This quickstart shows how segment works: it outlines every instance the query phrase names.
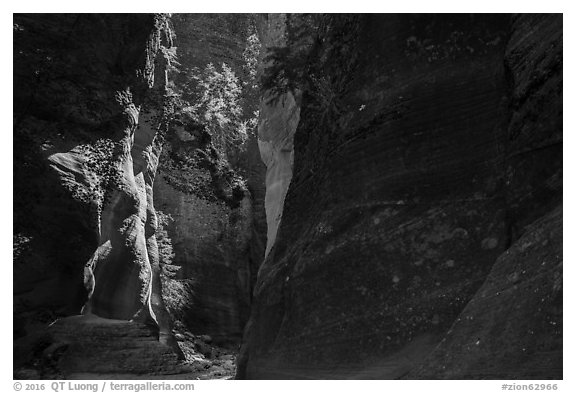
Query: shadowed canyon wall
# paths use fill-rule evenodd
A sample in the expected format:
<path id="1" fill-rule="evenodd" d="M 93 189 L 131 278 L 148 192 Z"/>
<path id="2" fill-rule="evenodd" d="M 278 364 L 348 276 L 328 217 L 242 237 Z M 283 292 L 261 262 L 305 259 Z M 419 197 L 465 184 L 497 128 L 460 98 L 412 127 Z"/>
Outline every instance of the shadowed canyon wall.
<path id="1" fill-rule="evenodd" d="M 516 15 L 511 18 L 511 32 L 505 55 L 508 85 L 508 115 L 505 163 L 505 189 L 508 226 L 511 246 L 497 259 L 484 283 L 455 322 L 442 342 L 418 369 L 407 376 L 421 378 L 505 378 L 533 379 L 562 378 L 562 345 L 563 341 L 562 292 L 563 233 L 562 206 L 562 15 Z"/>
<path id="2" fill-rule="evenodd" d="M 237 378 L 562 378 L 562 15 L 333 15 L 327 16 L 269 15 L 262 28 L 268 54 L 264 72 L 259 138 L 262 155 L 268 167 L 266 204 L 269 227 L 268 255 L 260 269 L 238 368 Z M 279 224 L 275 241 L 271 233 L 271 224 Z"/>
<path id="3" fill-rule="evenodd" d="M 164 52 L 173 45 L 166 15 L 18 14 L 14 17 L 14 54 L 15 70 L 14 111 L 15 161 L 14 184 L 15 216 L 14 223 L 15 245 L 14 288 L 15 338 L 24 337 L 20 343 L 15 343 L 16 364 L 27 359 L 18 359 L 27 343 L 35 328 L 61 317 L 82 313 L 86 318 L 60 319 L 52 332 L 70 324 L 68 341 L 95 339 L 80 332 L 94 321 L 105 330 L 140 329 L 152 340 L 172 343 L 171 326 L 162 300 L 159 276 L 160 270 L 155 236 L 156 218 L 153 202 L 152 187 L 169 115 L 166 93 L 168 59 Z M 176 360 L 176 355 L 166 346 L 149 352 L 147 360 L 164 352 Z M 129 324 L 109 326 L 111 320 L 133 320 L 133 326 Z M 84 354 L 73 350 L 69 351 L 70 359 Z"/>
<path id="4" fill-rule="evenodd" d="M 236 378 L 521 379 L 562 378 L 562 15 L 252 14 L 15 14 L 14 19 L 14 361 L 16 378 L 134 378 L 190 372 L 190 366 L 203 367 L 216 352 L 207 342 L 236 345 L 242 340 Z"/>

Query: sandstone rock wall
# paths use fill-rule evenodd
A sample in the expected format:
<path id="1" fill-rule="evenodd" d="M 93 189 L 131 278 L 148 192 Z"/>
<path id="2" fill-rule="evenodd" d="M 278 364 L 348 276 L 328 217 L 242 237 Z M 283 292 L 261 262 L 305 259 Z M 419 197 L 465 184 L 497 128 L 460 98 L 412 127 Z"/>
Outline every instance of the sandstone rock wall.
<path id="1" fill-rule="evenodd" d="M 261 158 L 266 166 L 265 188 L 266 186 L 265 203 L 267 230 L 266 256 L 267 255 L 275 241 L 283 210 L 284 202 L 293 173 L 293 165 L 294 155 L 293 144 L 294 136 L 300 117 L 300 107 L 294 95 L 299 93 L 288 91 L 277 97 L 273 97 L 268 93 L 264 93 L 261 99 L 258 132 L 258 144 Z M 259 29 L 265 54 L 269 48 L 286 48 L 288 39 L 286 29 L 287 23 L 287 14 L 271 14 L 260 20 Z M 263 59 L 262 68 L 266 68 L 266 60 Z"/>
<path id="2" fill-rule="evenodd" d="M 509 212 L 512 236 L 516 239 L 524 233 L 524 227 L 549 212 L 562 202 L 563 145 L 562 66 L 563 35 L 562 16 L 557 14 L 547 14 L 525 15 L 521 14 L 512 17 L 511 33 L 505 56 L 505 65 L 509 87 L 509 118 L 507 134 L 508 140 L 506 158 L 507 204 Z"/>
<path id="3" fill-rule="evenodd" d="M 485 282 L 455 321 L 442 341 L 418 368 L 406 376 L 406 378 L 437 379 L 506 379 L 512 376 L 516 379 L 557 379 L 562 377 L 563 354 L 562 349 L 563 322 L 562 315 L 562 207 L 560 206 L 527 227 L 523 235 L 506 252 L 499 256 Z"/>
<path id="4" fill-rule="evenodd" d="M 187 286 L 183 295 L 188 301 L 176 310 L 185 326 L 196 334 L 209 334 L 217 343 L 238 342 L 249 314 L 252 290 L 258 268 L 263 258 L 265 248 L 264 177 L 254 130 L 250 129 L 248 140 L 240 157 L 230 157 L 213 143 L 214 139 L 207 130 L 209 125 L 201 116 L 194 120 L 184 115 L 174 121 L 160 161 L 159 174 L 154 183 L 155 202 L 159 209 L 174 219 L 166 228 L 174 250 L 173 264 L 180 267 L 175 280 Z M 218 71 L 225 62 L 238 78 L 238 84 L 242 89 L 240 104 L 243 118 L 251 114 L 257 107 L 257 98 L 250 95 L 244 54 L 253 16 L 249 14 L 177 14 L 171 17 L 175 32 L 179 72 L 170 74 L 174 88 L 189 105 L 195 105 L 201 91 L 196 84 L 210 62 Z"/>
<path id="5" fill-rule="evenodd" d="M 83 305 L 83 312 L 105 318 L 160 323 L 162 341 L 169 340 L 170 328 L 159 294 L 158 278 L 159 270 L 155 238 L 156 219 L 153 204 L 152 187 L 167 122 L 165 103 L 166 73 L 168 61 L 164 51 L 173 44 L 166 16 L 142 14 L 127 15 L 49 14 L 45 15 L 14 15 L 15 77 L 15 187 L 15 234 L 27 240 L 15 262 L 15 306 L 17 335 L 29 333 L 34 322 L 51 322 L 57 317 L 78 314 Z"/>
<path id="6" fill-rule="evenodd" d="M 333 15 L 319 20 L 314 32 L 318 38 L 307 53 L 307 63 L 285 55 L 285 64 L 307 68 L 286 73 L 302 91 L 299 119 L 294 135 L 293 174 L 283 208 L 267 211 L 269 225 L 280 209 L 282 216 L 275 241 L 269 241 L 267 257 L 259 272 L 251 317 L 247 327 L 237 377 L 246 378 L 502 378 L 561 378 L 558 302 L 561 225 L 558 212 L 531 227 L 525 227 L 561 202 L 561 56 L 562 23 L 558 16 L 459 15 Z M 291 106 L 276 111 L 285 121 L 273 131 L 291 128 Z M 542 252 L 550 257 L 542 274 L 536 267 Z M 533 315 L 539 298 L 553 308 Z M 497 342 L 506 347 L 490 365 L 484 361 L 495 354 Z M 487 299 L 498 291 L 505 292 L 502 302 Z M 491 335 L 503 325 L 508 333 L 497 339 Z M 552 351 L 541 363 L 534 360 L 541 351 Z M 503 283 L 514 271 L 523 278 Z M 525 297 L 510 319 L 512 304 Z M 267 181 L 267 197 L 277 194 Z M 542 238 L 549 227 L 554 241 Z M 535 242 L 543 242 L 543 248 L 528 249 Z M 525 252 L 526 261 L 520 263 L 517 252 Z M 542 163 L 541 154 L 555 158 Z M 261 144 L 264 158 L 269 149 Z M 478 324 L 464 320 L 480 319 Z"/>
<path id="7" fill-rule="evenodd" d="M 237 207 L 232 208 L 221 202 L 206 200 L 194 194 L 189 194 L 176 190 L 160 175 L 155 182 L 156 205 L 164 212 L 170 214 L 175 220 L 166 228 L 173 242 L 175 255 L 174 264 L 181 267 L 175 279 L 189 284 L 190 293 L 186 296 L 190 301 L 182 307 L 183 321 L 190 330 L 197 334 L 209 334 L 218 342 L 238 341 L 249 312 L 251 285 L 250 287 L 249 246 L 252 217 L 251 203 L 249 193 L 239 199 Z"/>
<path id="8" fill-rule="evenodd" d="M 563 353 L 562 283 L 563 269 L 562 166 L 562 15 L 514 15 L 511 19 L 511 33 L 505 56 L 505 65 L 508 69 L 509 101 L 506 161 L 506 200 L 511 246 L 499 256 L 485 282 L 454 323 L 441 343 L 418 369 L 408 376 L 420 378 L 504 378 L 533 379 L 562 378 Z"/>

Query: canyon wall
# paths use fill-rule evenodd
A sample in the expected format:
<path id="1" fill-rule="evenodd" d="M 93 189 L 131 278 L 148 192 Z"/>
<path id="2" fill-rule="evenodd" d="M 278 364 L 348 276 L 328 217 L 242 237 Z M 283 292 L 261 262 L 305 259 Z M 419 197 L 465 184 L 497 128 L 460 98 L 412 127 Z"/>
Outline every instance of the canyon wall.
<path id="1" fill-rule="evenodd" d="M 174 16 L 141 14 L 14 14 L 14 361 L 16 378 L 120 378 L 181 373 L 183 355 L 172 336 L 172 317 L 194 334 L 209 334 L 207 341 L 236 344 L 244 332 L 237 378 L 441 378 L 562 379 L 562 15 L 359 15 L 253 15 L 195 14 Z M 215 118 L 199 117 L 194 106 L 202 101 L 197 89 L 205 72 L 215 70 L 246 89 L 238 103 L 245 137 L 243 144 L 227 151 L 214 130 Z M 247 38 L 257 31 L 265 50 L 247 60 Z M 255 73 L 261 81 L 257 134 L 254 127 L 258 98 Z M 178 270 L 166 281 L 167 258 Z M 259 60 L 258 71 L 245 65 Z M 166 256 L 169 238 L 173 254 Z"/>
<path id="2" fill-rule="evenodd" d="M 21 348 L 38 329 L 59 318 L 58 326 L 76 323 L 63 317 L 83 313 L 86 321 L 132 320 L 135 324 L 134 329 L 150 330 L 146 335 L 163 343 L 172 343 L 171 326 L 161 297 L 159 261 L 155 235 L 157 222 L 153 202 L 152 187 L 170 111 L 166 95 L 168 58 L 166 52 L 172 45 L 171 32 L 166 15 L 16 14 L 14 18 L 14 158 L 14 226 L 15 242 L 14 289 L 15 338 L 23 338 L 22 343 L 15 342 L 15 359 L 31 355 Z M 80 334 L 81 329 L 68 329 L 68 341 L 91 339 Z M 118 330 L 118 325 L 106 328 Z"/>
<path id="3" fill-rule="evenodd" d="M 562 15 L 333 15 L 327 16 L 269 15 L 262 34 L 281 39 L 263 39 L 269 54 L 264 73 L 264 97 L 259 130 L 261 153 L 268 167 L 266 204 L 269 228 L 267 256 L 259 272 L 237 372 L 237 378 L 385 378 L 562 378 Z"/>
<path id="4" fill-rule="evenodd" d="M 192 121 L 183 125 L 174 124 L 161 158 L 159 174 L 154 184 L 155 205 L 172 218 L 165 228 L 172 242 L 174 255 L 172 264 L 179 267 L 174 278 L 178 283 L 186 284 L 181 290 L 170 295 L 175 302 L 172 314 L 194 334 L 209 334 L 217 342 L 222 343 L 238 341 L 249 312 L 251 285 L 250 247 L 252 214 L 252 202 L 244 181 L 231 169 L 228 164 L 210 143 L 201 143 L 202 138 L 208 136 L 203 128 L 191 129 Z"/>
<path id="5" fill-rule="evenodd" d="M 264 255 L 266 240 L 264 165 L 260 159 L 254 124 L 258 101 L 254 70 L 258 46 L 251 15 L 188 14 L 169 17 L 165 15 L 21 15 L 14 17 L 15 88 L 14 93 L 15 178 L 14 262 L 15 370 L 20 377 L 70 377 L 92 372 L 133 374 L 178 372 L 177 361 L 184 355 L 174 341 L 172 319 L 176 319 L 178 331 L 198 334 L 217 344 L 238 344 L 248 315 L 256 273 Z M 218 145 L 211 121 L 185 112 L 202 100 L 200 86 L 211 64 L 243 90 L 238 103 L 242 110 L 239 121 L 245 121 L 246 143 L 232 155 Z M 116 359 L 132 358 L 130 368 L 117 367 Z M 115 343 L 106 342 L 106 336 L 115 337 Z"/>
<path id="6" fill-rule="evenodd" d="M 292 169 L 294 157 L 293 141 L 300 114 L 300 106 L 295 96 L 299 95 L 299 91 L 282 91 L 278 97 L 271 97 L 270 93 L 265 91 L 261 98 L 258 129 L 258 145 L 261 158 L 266 166 L 265 189 L 265 204 L 267 231 L 266 255 L 267 255 L 275 241 L 282 214 L 284 202 L 293 173 Z M 266 48 L 286 48 L 288 44 L 286 28 L 287 16 L 283 14 L 272 14 L 265 18 L 259 18 L 259 31 L 262 38 L 262 45 Z M 271 61 L 263 57 L 260 67 L 260 75 L 270 65 Z"/>
<path id="7" fill-rule="evenodd" d="M 504 160 L 506 169 L 505 195 L 511 246 L 497 259 L 484 283 L 455 322 L 443 341 L 409 377 L 426 378 L 500 378 L 537 379 L 562 378 L 563 313 L 562 288 L 563 235 L 562 178 L 562 15 L 514 15 L 511 19 L 511 32 L 505 55 L 508 85 L 508 114 L 506 152 Z"/>
<path id="8" fill-rule="evenodd" d="M 171 17 L 175 35 L 174 43 L 177 48 L 177 71 L 170 74 L 170 82 L 182 98 L 181 109 L 184 113 L 173 121 L 160 161 L 159 174 L 154 183 L 155 202 L 158 208 L 172 218 L 166 228 L 172 243 L 174 255 L 173 264 L 180 267 L 174 279 L 185 286 L 179 294 L 182 298 L 175 307 L 174 315 L 191 331 L 197 334 L 208 334 L 218 343 L 237 343 L 241 338 L 244 325 L 248 319 L 252 290 L 258 268 L 264 256 L 266 227 L 264 208 L 264 168 L 260 159 L 254 130 L 249 127 L 246 143 L 233 154 L 217 145 L 215 136 L 210 130 L 212 120 L 207 120 L 201 112 L 196 118 L 187 115 L 187 110 L 202 112 L 191 108 L 204 98 L 202 86 L 206 86 L 205 72 L 211 67 L 222 74 L 227 66 L 237 79 L 237 85 L 241 90 L 239 104 L 242 119 L 249 120 L 257 108 L 257 92 L 253 87 L 245 55 L 249 35 L 254 34 L 252 14 L 176 14 Z"/>

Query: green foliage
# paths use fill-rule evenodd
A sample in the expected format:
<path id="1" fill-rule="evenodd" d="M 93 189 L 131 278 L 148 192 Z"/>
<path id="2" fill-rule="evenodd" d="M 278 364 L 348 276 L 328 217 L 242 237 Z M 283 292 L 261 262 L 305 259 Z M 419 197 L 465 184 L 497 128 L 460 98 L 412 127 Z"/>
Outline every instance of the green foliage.
<path id="1" fill-rule="evenodd" d="M 286 46 L 270 48 L 264 59 L 265 67 L 261 76 L 261 87 L 269 100 L 274 103 L 283 97 L 286 92 L 298 93 L 303 103 L 299 129 L 319 131 L 314 133 L 306 132 L 299 133 L 301 143 L 310 146 L 320 146 L 327 151 L 340 144 L 345 135 L 341 127 L 347 122 L 342 115 L 346 113 L 345 102 L 348 90 L 355 76 L 355 71 L 358 61 L 360 29 L 363 16 L 351 14 L 328 14 L 311 16 L 301 15 L 292 16 L 287 22 Z M 317 166 L 312 171 L 323 165 L 328 155 L 321 154 L 310 160 Z M 317 150 L 311 149 L 302 154 L 318 154 Z"/>
<path id="2" fill-rule="evenodd" d="M 329 14 L 325 15 L 298 15 L 287 20 L 287 46 L 269 48 L 264 58 L 266 66 L 262 75 L 260 83 L 261 90 L 270 94 L 273 100 L 277 99 L 280 95 L 289 91 L 293 92 L 297 89 L 308 95 L 312 100 L 312 105 L 321 106 L 320 110 L 327 113 L 338 110 L 337 98 L 344 93 L 355 65 L 357 54 L 357 42 L 359 23 L 359 17 L 354 15 Z M 328 79 L 325 75 L 332 75 Z"/>
<path id="3" fill-rule="evenodd" d="M 239 80 L 232 69 L 223 62 L 220 71 L 210 62 L 199 75 L 194 77 L 198 87 L 198 99 L 191 109 L 206 125 L 206 129 L 210 133 L 214 146 L 220 151 L 228 155 L 232 154 L 239 149 L 247 138 L 245 127 L 241 127 L 241 118 L 242 110 L 240 106 L 240 101 L 242 90 Z"/>
<path id="4" fill-rule="evenodd" d="M 161 275 L 166 279 L 174 278 L 177 272 L 181 267 L 172 264 L 175 255 L 173 251 L 172 242 L 167 230 L 167 226 L 174 220 L 170 214 L 167 214 L 159 210 L 156 211 L 157 221 L 156 238 L 158 247 L 159 259 L 161 270 Z"/>
<path id="5" fill-rule="evenodd" d="M 189 318 L 189 311 L 194 302 L 193 293 L 193 286 L 194 284 L 192 280 L 184 280 L 170 279 L 164 278 L 162 285 L 162 297 L 168 312 L 174 322 L 178 321 L 182 322 Z"/>
<path id="6" fill-rule="evenodd" d="M 186 318 L 186 314 L 193 302 L 193 280 L 181 280 L 176 278 L 177 274 L 181 267 L 173 264 L 174 256 L 172 242 L 167 230 L 168 225 L 175 220 L 172 216 L 161 211 L 156 210 L 157 222 L 156 238 L 158 247 L 160 267 L 161 269 L 160 274 L 162 285 L 162 297 L 169 313 L 174 321 L 182 321 Z"/>
<path id="7" fill-rule="evenodd" d="M 176 118 L 191 120 L 183 124 L 195 123 L 200 124 L 210 136 L 212 144 L 223 158 L 236 167 L 245 148 L 244 144 L 257 125 L 258 117 L 259 94 L 257 72 L 261 45 L 253 23 L 240 29 L 246 34 L 243 48 L 238 58 L 231 56 L 231 63 L 210 63 L 200 66 L 193 66 L 194 60 L 184 57 L 188 64 L 178 62 L 175 47 L 163 52 L 169 63 L 168 71 L 172 75 L 168 84 L 169 92 L 174 99 Z"/>
<path id="8" fill-rule="evenodd" d="M 258 61 L 261 49 L 261 45 L 260 41 L 256 32 L 252 32 L 248 37 L 246 41 L 246 45 L 245 49 L 243 53 L 243 58 L 245 63 L 243 67 L 247 74 L 248 79 L 245 83 L 250 85 L 249 87 L 252 89 L 257 89 L 257 69 Z"/>
<path id="9" fill-rule="evenodd" d="M 177 61 L 177 47 L 172 46 L 168 48 L 161 45 L 160 49 L 164 55 L 164 56 L 168 63 L 168 67 L 173 67 L 168 70 L 171 71 L 178 72 L 178 68 L 181 64 Z"/>
<path id="10" fill-rule="evenodd" d="M 27 251 L 28 245 L 32 239 L 33 238 L 20 234 L 14 234 L 13 237 L 13 258 L 15 261 L 19 259 L 22 254 Z"/>
<path id="11" fill-rule="evenodd" d="M 322 16 L 310 15 L 299 15 L 293 16 L 289 15 L 286 24 L 286 37 L 287 46 L 270 47 L 263 58 L 265 66 L 260 79 L 260 88 L 273 96 L 274 99 L 289 91 L 293 92 L 297 89 L 303 90 L 311 86 L 310 76 L 314 73 L 318 60 L 318 53 L 322 45 L 321 37 L 318 32 Z"/>
<path id="12" fill-rule="evenodd" d="M 117 146 L 115 142 L 108 138 L 98 139 L 95 143 L 80 145 L 79 147 L 85 158 L 84 164 L 84 168 L 91 179 L 89 190 L 79 189 L 72 190 L 74 198 L 86 202 L 95 200 L 98 204 L 100 213 L 104 205 L 108 200 L 112 191 L 116 188 L 120 187 L 122 176 L 121 168 L 117 164 Z"/>
<path id="13" fill-rule="evenodd" d="M 243 120 L 240 124 L 241 130 L 241 134 L 249 135 L 255 131 L 258 124 L 259 112 L 258 108 L 259 102 L 259 93 L 260 93 L 258 76 L 258 65 L 260 57 L 261 47 L 260 41 L 254 27 L 252 27 L 246 41 L 246 46 L 243 53 L 244 65 L 243 67 L 246 74 L 246 79 L 243 83 L 242 98 Z"/>

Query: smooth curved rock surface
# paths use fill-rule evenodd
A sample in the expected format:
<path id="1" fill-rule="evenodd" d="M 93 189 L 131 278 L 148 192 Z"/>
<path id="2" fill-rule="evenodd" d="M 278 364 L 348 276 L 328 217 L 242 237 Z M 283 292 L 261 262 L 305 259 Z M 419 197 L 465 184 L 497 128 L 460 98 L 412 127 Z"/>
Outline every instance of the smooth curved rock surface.
<path id="1" fill-rule="evenodd" d="M 265 102 L 261 105 L 258 144 L 262 160 L 266 166 L 266 187 L 265 206 L 267 218 L 267 235 L 266 256 L 274 244 L 281 220 L 285 199 L 292 177 L 294 155 L 293 144 L 294 134 L 298 125 L 300 109 L 292 93 L 287 93 L 274 103 Z"/>
<path id="2" fill-rule="evenodd" d="M 156 219 L 153 205 L 152 188 L 167 125 L 167 118 L 163 108 L 166 92 L 168 60 L 160 48 L 172 46 L 167 20 L 156 19 L 155 26 L 147 42 L 146 59 L 143 69 L 149 72 L 147 81 L 150 91 L 139 108 L 130 101 L 130 95 L 126 96 L 124 113 L 129 117 L 118 147 L 117 169 L 119 173 L 118 183 L 112 193 L 109 204 L 103 207 L 101 222 L 100 246 L 86 267 L 86 284 L 91 290 L 83 313 L 92 313 L 105 318 L 130 320 L 136 317 L 143 321 L 150 317 L 158 323 L 155 312 L 161 314 L 162 327 L 165 333 L 170 333 L 169 323 L 160 295 L 161 291 L 159 278 L 160 270 L 155 241 Z"/>
<path id="3" fill-rule="evenodd" d="M 158 14 L 120 15 L 74 14 L 27 15 L 18 13 L 14 18 L 15 64 L 18 69 L 15 79 L 15 141 L 17 145 L 26 144 L 23 151 L 17 151 L 15 193 L 21 199 L 16 210 L 15 231 L 22 239 L 30 239 L 15 265 L 15 287 L 18 292 L 32 286 L 27 294 L 16 293 L 16 337 L 33 332 L 36 327 L 64 316 L 83 313 L 104 318 L 140 321 L 160 325 L 162 342 L 171 342 L 171 327 L 159 295 L 159 269 L 155 239 L 156 220 L 153 206 L 152 186 L 167 122 L 165 107 L 168 59 L 164 50 L 172 45 L 167 16 Z"/>
<path id="4" fill-rule="evenodd" d="M 300 118 L 300 107 L 294 94 L 289 91 L 277 96 L 273 96 L 268 93 L 264 93 L 261 99 L 258 129 L 258 145 L 262 161 L 266 166 L 266 173 L 265 184 L 266 188 L 265 201 L 265 207 L 267 223 L 267 241 L 265 255 L 269 253 L 274 243 L 281 220 L 284 202 L 293 173 L 294 148 L 293 143 L 294 137 Z M 288 17 L 284 14 L 272 14 L 260 22 L 260 34 L 265 53 L 271 48 L 286 47 L 288 38 L 286 23 Z M 259 67 L 267 68 L 265 63 Z"/>
<path id="5" fill-rule="evenodd" d="M 560 142 L 562 132 L 558 110 L 562 103 L 556 82 L 561 80 L 561 62 L 553 67 L 559 48 L 547 49 L 547 40 L 557 40 L 562 26 L 558 16 L 462 15 L 337 15 L 321 21 L 317 64 L 309 68 L 309 86 L 323 87 L 322 93 L 304 86 L 299 121 L 294 140 L 294 173 L 285 202 L 276 240 L 259 272 L 251 317 L 246 330 L 237 377 L 250 379 L 323 378 L 495 378 L 489 371 L 506 362 L 507 378 L 557 378 L 560 370 L 558 352 L 551 355 L 544 371 L 536 371 L 540 365 L 521 361 L 523 340 L 511 341 L 493 365 L 484 365 L 481 359 L 493 352 L 452 352 L 441 345 L 458 318 L 474 310 L 472 301 L 493 286 L 516 257 L 500 256 L 514 243 L 511 254 L 525 241 L 515 223 L 529 223 L 551 209 L 561 194 L 561 162 L 548 160 L 542 169 L 531 166 L 541 149 L 526 149 L 520 164 L 512 152 L 524 142 L 509 136 L 510 129 L 519 129 L 536 140 L 553 135 Z M 462 330 L 460 339 L 476 329 L 482 337 L 490 338 L 490 321 L 505 322 L 512 299 L 470 330 Z M 542 322 L 541 316 L 528 317 L 536 298 L 527 298 L 512 325 L 528 330 Z M 553 266 L 546 277 L 534 283 L 553 304 L 558 288 L 546 283 L 559 271 Z M 523 201 L 532 215 L 517 210 L 514 201 L 527 184 L 544 193 L 533 192 Z M 548 98 L 546 111 L 535 113 L 531 103 L 541 94 Z M 432 364 L 419 374 L 415 372 L 432 352 Z M 542 344 L 545 334 L 533 337 L 532 349 Z M 549 254 L 557 258 L 559 231 Z M 531 257 L 529 264 L 540 260 L 536 249 Z M 532 83 L 534 73 L 539 76 L 540 83 Z M 543 187 L 540 176 L 551 179 Z M 549 344 L 558 350 L 557 341 Z"/>

